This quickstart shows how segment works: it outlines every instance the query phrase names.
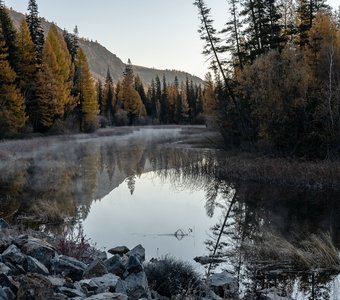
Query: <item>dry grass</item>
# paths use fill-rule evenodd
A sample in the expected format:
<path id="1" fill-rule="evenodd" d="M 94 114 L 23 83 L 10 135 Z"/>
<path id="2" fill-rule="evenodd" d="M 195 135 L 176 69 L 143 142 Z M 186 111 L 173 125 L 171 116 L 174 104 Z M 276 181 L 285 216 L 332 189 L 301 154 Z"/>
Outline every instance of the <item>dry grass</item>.
<path id="1" fill-rule="evenodd" d="M 278 158 L 259 157 L 252 154 L 241 154 L 233 155 L 231 155 L 223 158 L 223 162 L 220 171 L 222 176 L 232 179 L 264 183 L 277 184 L 287 186 L 301 187 L 315 189 L 340 189 L 340 161 L 325 161 L 309 162 Z M 223 156 L 227 155 L 223 152 Z"/>
<path id="2" fill-rule="evenodd" d="M 245 256 L 253 263 L 258 266 L 258 270 L 272 270 L 279 269 L 302 271 L 323 270 L 340 272 L 340 261 L 339 252 L 333 243 L 329 234 L 325 234 L 323 233 L 319 235 L 312 234 L 309 238 L 300 242 L 293 243 L 281 237 L 268 233 L 267 233 L 257 242 L 244 245 Z"/>

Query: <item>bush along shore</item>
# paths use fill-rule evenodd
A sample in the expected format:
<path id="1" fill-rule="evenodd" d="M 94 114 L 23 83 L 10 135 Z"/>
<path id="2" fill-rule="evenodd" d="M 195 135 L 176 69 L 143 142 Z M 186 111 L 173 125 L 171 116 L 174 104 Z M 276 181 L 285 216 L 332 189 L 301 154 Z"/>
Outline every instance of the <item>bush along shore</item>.
<path id="1" fill-rule="evenodd" d="M 115 247 L 107 251 L 112 255 L 108 258 L 107 252 L 97 250 L 87 243 L 80 259 L 65 255 L 53 244 L 56 239 L 39 232 L 32 232 L 24 234 L 10 228 L 4 220 L 0 219 L 0 300 L 53 300 L 76 299 L 106 300 L 115 299 L 121 300 L 132 299 L 237 299 L 237 285 L 234 279 L 225 273 L 215 274 L 206 279 L 202 278 L 189 263 L 176 260 L 172 258 L 154 259 L 147 263 L 145 261 L 145 250 L 140 244 L 131 250 L 124 246 Z"/>

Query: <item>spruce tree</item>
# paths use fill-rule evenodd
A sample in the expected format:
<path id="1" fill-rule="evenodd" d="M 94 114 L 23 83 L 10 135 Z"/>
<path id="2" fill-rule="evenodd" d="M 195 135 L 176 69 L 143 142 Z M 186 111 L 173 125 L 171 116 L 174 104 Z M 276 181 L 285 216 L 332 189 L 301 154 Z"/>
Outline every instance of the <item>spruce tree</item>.
<path id="1" fill-rule="evenodd" d="M 2 26 L 2 35 L 5 42 L 5 47 L 7 48 L 8 54 L 8 60 L 11 66 L 16 73 L 18 71 L 19 55 L 18 53 L 17 34 L 11 18 L 6 7 L 5 8 L 4 2 L 0 3 L 0 22 Z"/>
<path id="2" fill-rule="evenodd" d="M 112 125 L 113 123 L 114 107 L 115 105 L 113 81 L 110 72 L 109 68 L 108 67 L 104 88 L 103 99 L 102 110 L 102 114 L 107 118 L 109 125 Z"/>
<path id="3" fill-rule="evenodd" d="M 38 10 L 38 6 L 35 0 L 29 0 L 28 9 L 28 14 L 26 17 L 27 23 L 29 27 L 31 35 L 32 40 L 35 45 L 36 54 L 37 62 L 40 65 L 42 61 L 42 55 L 44 43 L 44 34 L 41 23 L 41 19 L 40 19 Z"/>
<path id="4" fill-rule="evenodd" d="M 166 79 L 164 74 L 162 79 L 163 85 L 161 93 L 160 106 L 160 122 L 163 124 L 168 124 L 169 120 L 168 119 L 169 108 L 168 97 L 167 84 Z"/>
<path id="5" fill-rule="evenodd" d="M 0 137 L 12 136 L 18 133 L 25 125 L 26 120 L 24 99 L 21 94 L 15 83 L 16 75 L 13 69 L 12 69 L 8 60 L 8 51 L 4 41 L 4 37 L 2 33 L 2 26 L 0 23 L 0 91 L 1 89 L 0 98 Z"/>

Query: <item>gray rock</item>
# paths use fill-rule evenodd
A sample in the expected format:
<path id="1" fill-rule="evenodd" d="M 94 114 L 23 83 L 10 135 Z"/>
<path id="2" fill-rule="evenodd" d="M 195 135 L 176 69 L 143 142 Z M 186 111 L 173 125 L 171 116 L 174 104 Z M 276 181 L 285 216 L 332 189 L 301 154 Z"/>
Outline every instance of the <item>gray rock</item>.
<path id="1" fill-rule="evenodd" d="M 105 265 L 108 271 L 109 272 L 116 275 L 121 276 L 123 275 L 126 270 L 120 257 L 121 256 L 116 255 L 112 257 L 105 261 L 104 262 Z"/>
<path id="2" fill-rule="evenodd" d="M 0 300 L 8 300 L 7 294 L 5 293 L 4 289 L 0 287 Z"/>
<path id="3" fill-rule="evenodd" d="M 120 279 L 117 284 L 116 288 L 116 292 L 126 294 L 131 300 L 137 299 L 144 298 L 142 297 L 150 298 L 150 291 L 149 291 L 147 278 L 145 272 L 142 272 L 138 273 L 133 273 L 128 276 L 125 280 Z"/>
<path id="4" fill-rule="evenodd" d="M 130 273 L 138 273 L 142 271 L 144 269 L 142 264 L 139 258 L 139 256 L 130 256 L 127 262 L 126 267 L 127 271 Z"/>
<path id="5" fill-rule="evenodd" d="M 0 274 L 6 274 L 6 275 L 10 274 L 11 269 L 5 264 L 4 263 L 0 263 Z"/>
<path id="6" fill-rule="evenodd" d="M 120 293 L 103 293 L 99 294 L 92 296 L 88 298 L 85 299 L 89 300 L 128 300 L 128 296 L 125 295 Z"/>
<path id="7" fill-rule="evenodd" d="M 108 273 L 108 271 L 105 265 L 100 259 L 95 259 L 85 270 L 83 276 L 84 279 L 88 278 L 99 277 L 103 275 Z"/>
<path id="8" fill-rule="evenodd" d="M 139 244 L 140 245 L 138 245 L 128 252 L 125 254 L 128 256 L 135 256 L 139 258 L 141 262 L 144 262 L 145 260 L 145 250 L 143 246 Z"/>
<path id="9" fill-rule="evenodd" d="M 79 290 L 80 291 L 84 292 L 85 294 L 89 296 L 95 294 L 99 288 L 98 285 L 91 281 L 91 279 L 85 279 L 74 283 L 75 288 Z"/>
<path id="10" fill-rule="evenodd" d="M 4 252 L 12 243 L 13 242 L 13 238 L 10 236 L 1 236 L 0 239 L 0 253 Z"/>
<path id="11" fill-rule="evenodd" d="M 47 276 L 47 278 L 54 287 L 60 287 L 64 285 L 65 285 L 66 281 L 64 278 L 56 276 Z"/>
<path id="12" fill-rule="evenodd" d="M 119 246 L 108 250 L 108 253 L 115 255 L 116 254 L 121 255 L 121 256 L 125 254 L 131 250 L 125 246 Z"/>
<path id="13" fill-rule="evenodd" d="M 238 296 L 238 287 L 236 279 L 226 272 L 224 272 L 220 273 L 212 274 L 207 280 L 207 284 L 211 286 L 212 290 L 219 296 L 226 296 L 230 298 L 236 297 L 237 294 Z"/>
<path id="14" fill-rule="evenodd" d="M 66 277 L 70 277 L 73 281 L 77 281 L 81 280 L 84 272 L 87 267 L 87 265 L 81 262 L 74 258 L 62 255 L 58 256 L 57 256 L 51 260 L 51 268 L 54 275 L 60 274 Z"/>
<path id="15" fill-rule="evenodd" d="M 16 240 L 16 243 L 20 244 L 20 242 L 22 242 L 21 251 L 27 255 L 28 255 L 36 259 L 44 265 L 49 268 L 50 266 L 50 262 L 51 260 L 56 254 L 55 248 L 45 241 L 36 238 L 28 237 L 27 239 L 21 238 L 24 241 Z"/>
<path id="16" fill-rule="evenodd" d="M 231 285 L 235 284 L 235 280 L 231 275 L 226 272 L 224 272 L 220 273 L 212 274 L 212 275 L 208 277 L 207 282 L 210 285 L 216 287 L 221 287 L 227 285 Z"/>
<path id="17" fill-rule="evenodd" d="M 9 228 L 9 225 L 4 219 L 0 218 L 0 230 L 2 229 L 6 229 Z"/>
<path id="18" fill-rule="evenodd" d="M 16 282 L 10 277 L 4 274 L 0 274 L 0 286 L 4 288 L 6 287 L 13 291 L 15 294 L 18 290 L 18 283 Z"/>
<path id="19" fill-rule="evenodd" d="M 11 263 L 15 265 L 22 265 L 25 263 L 26 257 L 20 250 L 18 247 L 13 244 L 14 245 L 11 245 L 3 252 L 2 257 L 2 261 L 6 263 L 7 262 Z"/>
<path id="20" fill-rule="evenodd" d="M 6 295 L 8 300 L 15 300 L 16 298 L 16 297 L 13 291 L 9 288 L 5 287 L 4 289 L 3 287 L 3 291 L 4 291 Z"/>
<path id="21" fill-rule="evenodd" d="M 96 285 L 98 288 L 98 293 L 106 292 L 111 291 L 109 292 L 115 291 L 117 283 L 120 279 L 119 277 L 110 273 L 109 274 L 105 274 L 104 276 L 93 278 L 90 281 L 89 285 L 91 286 Z"/>
<path id="22" fill-rule="evenodd" d="M 49 275 L 49 272 L 47 268 L 40 262 L 36 259 L 30 256 L 27 256 L 25 267 L 27 272 L 34 273 L 38 273 L 44 275 Z"/>
<path id="23" fill-rule="evenodd" d="M 59 287 L 58 289 L 59 293 L 61 293 L 65 295 L 70 298 L 78 297 L 82 297 L 82 298 L 86 297 L 86 295 L 80 291 L 76 289 L 73 289 L 65 287 Z"/>
<path id="24" fill-rule="evenodd" d="M 53 299 L 54 293 L 52 285 L 46 277 L 40 274 L 35 274 L 31 273 L 26 275 L 22 275 L 19 277 L 17 279 L 20 285 L 17 294 L 17 300 L 40 300 Z"/>

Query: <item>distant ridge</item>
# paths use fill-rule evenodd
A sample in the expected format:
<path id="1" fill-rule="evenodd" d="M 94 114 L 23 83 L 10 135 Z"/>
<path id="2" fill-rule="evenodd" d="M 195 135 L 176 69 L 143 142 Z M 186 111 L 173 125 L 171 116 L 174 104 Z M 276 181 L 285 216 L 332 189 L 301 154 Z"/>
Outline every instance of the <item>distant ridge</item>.
<path id="1" fill-rule="evenodd" d="M 121 79 L 125 68 L 125 65 L 122 60 L 99 43 L 94 41 L 90 41 L 86 39 L 80 38 L 79 40 L 79 44 L 86 54 L 93 77 L 104 82 L 107 72 L 108 67 L 114 82 L 116 82 Z M 182 71 L 172 70 L 162 70 L 135 65 L 137 66 L 133 66 L 134 72 L 140 76 L 144 84 L 149 85 L 151 82 L 157 75 L 162 78 L 164 74 L 168 82 L 173 82 L 176 75 L 179 82 L 185 81 L 187 77 L 196 84 L 201 84 L 204 82 L 198 77 Z M 21 20 L 25 15 L 11 9 L 9 11 L 15 25 L 18 26 Z M 42 17 L 42 24 L 45 34 L 47 33 L 52 23 Z M 62 30 L 59 26 L 58 28 L 62 33 Z"/>

